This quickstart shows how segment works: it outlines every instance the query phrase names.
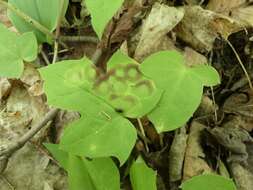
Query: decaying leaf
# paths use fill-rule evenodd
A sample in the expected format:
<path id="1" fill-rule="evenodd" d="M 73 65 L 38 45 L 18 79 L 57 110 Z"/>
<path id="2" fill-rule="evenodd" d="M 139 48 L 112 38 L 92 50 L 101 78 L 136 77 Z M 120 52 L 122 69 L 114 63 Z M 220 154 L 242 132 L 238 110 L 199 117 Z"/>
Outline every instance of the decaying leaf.
<path id="1" fill-rule="evenodd" d="M 183 173 L 183 180 L 186 180 L 194 176 L 202 174 L 204 172 L 212 172 L 212 170 L 208 165 L 204 159 L 205 155 L 201 146 L 201 134 L 205 128 L 205 126 L 195 121 L 191 124 L 190 131 L 190 133 L 188 139 L 186 151 L 185 158 Z"/>
<path id="2" fill-rule="evenodd" d="M 11 84 L 8 79 L 4 78 L 1 78 L 0 76 L 0 100 L 6 96 L 10 91 L 11 87 Z"/>
<path id="3" fill-rule="evenodd" d="M 248 6 L 246 7 L 242 7 L 235 9 L 232 11 L 231 12 L 231 17 L 237 21 L 245 27 L 252 27 L 253 25 L 253 6 Z"/>
<path id="4" fill-rule="evenodd" d="M 228 15 L 231 10 L 240 6 L 244 4 L 245 2 L 246 4 L 246 0 L 228 0 L 230 1 L 226 0 L 209 0 L 208 4 L 206 8 L 212 11 L 223 14 L 227 14 Z"/>
<path id="5" fill-rule="evenodd" d="M 42 81 L 38 71 L 37 70 L 33 65 L 29 64 L 25 64 L 25 67 L 22 75 L 20 79 L 24 84 L 28 91 L 31 96 L 39 96 L 43 94 Z"/>
<path id="6" fill-rule="evenodd" d="M 237 23 L 233 20 L 223 15 L 215 13 L 209 10 L 206 10 L 198 6 L 185 6 L 185 15 L 183 19 L 176 27 L 175 33 L 177 31 L 177 36 L 183 40 L 191 45 L 192 47 L 201 52 L 204 52 L 212 50 L 214 41 L 217 37 L 221 35 L 225 39 L 232 33 L 240 30 L 242 27 Z"/>
<path id="7" fill-rule="evenodd" d="M 171 7 L 161 4 L 158 3 L 154 4 L 150 14 L 149 15 L 145 21 L 143 26 L 142 28 L 142 32 L 139 43 L 136 49 L 135 54 L 135 58 L 140 61 L 142 60 L 149 55 L 160 50 L 164 50 L 173 49 L 175 48 L 166 35 L 166 34 L 174 28 L 182 19 L 184 15 L 184 10 L 179 8 Z"/>

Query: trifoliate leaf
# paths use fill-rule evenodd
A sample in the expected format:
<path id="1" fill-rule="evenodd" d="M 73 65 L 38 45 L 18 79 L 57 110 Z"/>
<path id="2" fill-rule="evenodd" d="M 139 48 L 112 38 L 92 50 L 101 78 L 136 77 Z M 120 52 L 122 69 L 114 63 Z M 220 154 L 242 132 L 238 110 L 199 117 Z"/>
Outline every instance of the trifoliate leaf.
<path id="1" fill-rule="evenodd" d="M 236 187 L 232 180 L 219 175 L 209 174 L 202 174 L 204 175 L 196 176 L 184 182 L 181 186 L 182 190 L 222 190 L 236 190 Z"/>
<path id="2" fill-rule="evenodd" d="M 145 59 L 141 66 L 141 71 L 145 75 L 153 80 L 158 88 L 163 89 L 164 91 L 163 95 L 156 108 L 148 114 L 149 119 L 153 122 L 158 132 L 170 131 L 182 126 L 193 114 L 197 107 L 200 103 L 203 91 L 204 84 L 205 85 L 211 86 L 219 83 L 219 76 L 217 72 L 211 67 L 206 65 L 200 65 L 192 68 L 188 67 L 184 64 L 184 60 L 182 55 L 175 51 L 165 51 L 156 53 Z"/>
<path id="3" fill-rule="evenodd" d="M 86 5 L 91 15 L 92 23 L 94 29 L 99 37 L 100 38 L 102 37 L 104 30 L 106 26 L 110 20 L 121 6 L 124 1 L 125 0 L 113 0 L 113 3 L 108 1 L 109 0 L 85 0 Z"/>
<path id="4" fill-rule="evenodd" d="M 15 33 L 8 30 L 4 25 L 0 24 L 0 77 L 17 78 L 21 76 L 24 67 L 23 62 L 24 61 L 30 62 L 36 59 L 37 55 L 37 42 L 35 37 L 33 33 L 29 32 L 30 33 L 24 33 L 23 35 L 19 35 Z"/>
<path id="5" fill-rule="evenodd" d="M 141 158 L 140 158 L 135 162 L 134 162 L 130 169 L 130 179 L 132 186 L 133 190 L 156 190 L 156 172 L 149 168 Z"/>
<path id="6" fill-rule="evenodd" d="M 63 0 L 64 2 L 63 9 L 61 12 L 60 8 L 60 4 L 62 0 L 21 0 L 23 1 L 17 0 L 9 0 L 8 2 L 32 18 L 37 21 L 42 25 L 46 27 L 49 31 L 53 32 L 55 30 L 60 13 L 62 12 L 62 16 L 64 16 L 66 12 L 68 5 L 69 0 Z M 24 33 L 24 32 L 33 31 L 35 34 L 39 42 L 50 42 L 50 41 L 46 35 L 34 27 L 34 26 L 18 16 L 13 12 L 10 10 L 8 10 L 8 15 L 13 25 L 17 28 L 19 32 Z"/>

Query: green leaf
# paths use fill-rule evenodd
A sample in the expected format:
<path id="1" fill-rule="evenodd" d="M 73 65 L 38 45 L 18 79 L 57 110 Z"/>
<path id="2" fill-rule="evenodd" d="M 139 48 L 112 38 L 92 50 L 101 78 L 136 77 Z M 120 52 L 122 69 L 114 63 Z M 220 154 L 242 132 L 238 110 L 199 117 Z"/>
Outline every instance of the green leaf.
<path id="1" fill-rule="evenodd" d="M 141 158 L 140 158 L 131 166 L 130 171 L 130 179 L 132 186 L 133 190 L 156 190 L 156 172 L 149 168 Z"/>
<path id="2" fill-rule="evenodd" d="M 220 175 L 208 174 L 203 174 L 205 175 L 196 176 L 184 182 L 181 186 L 182 190 L 203 190 L 201 189 L 210 190 L 236 190 L 236 187 L 232 180 L 221 176 Z"/>
<path id="3" fill-rule="evenodd" d="M 112 3 L 107 0 L 85 0 L 86 5 L 91 15 L 92 20 L 92 24 L 94 29 L 101 40 L 101 38 L 102 36 L 105 28 L 108 23 L 110 20 L 121 6 L 123 4 L 124 0 L 114 0 L 113 3 Z"/>
<path id="4" fill-rule="evenodd" d="M 81 60 L 63 61 L 44 68 L 40 69 L 41 76 L 45 81 L 44 89 L 47 95 L 48 103 L 56 107 L 64 109 L 79 111 L 83 118 L 64 131 L 64 135 L 61 142 L 61 148 L 74 154 L 91 157 L 112 156 L 116 156 L 122 164 L 127 159 L 135 143 L 137 137 L 135 128 L 131 123 L 115 111 L 113 108 L 97 95 L 93 93 L 93 85 L 95 74 L 92 69 L 93 65 L 89 60 L 85 58 Z"/>
<path id="5" fill-rule="evenodd" d="M 37 42 L 35 37 L 33 33 L 26 33 L 22 35 L 18 35 L 15 33 L 8 30 L 4 25 L 0 24 L 0 77 L 19 78 L 21 75 L 23 71 L 23 66 L 24 68 L 23 61 L 25 61 L 30 62 L 36 59 L 37 55 Z"/>
<path id="6" fill-rule="evenodd" d="M 126 119 L 119 116 L 106 121 L 91 117 L 85 118 L 71 124 L 65 131 L 60 144 L 60 148 L 72 154 L 83 156 L 84 155 L 91 158 L 98 157 L 114 156 L 118 158 L 122 165 L 126 160 L 130 154 L 133 147 L 134 147 L 136 139 L 136 131 L 133 125 Z"/>
<path id="7" fill-rule="evenodd" d="M 146 59 L 144 61 L 141 65 L 141 70 L 145 75 L 153 80 L 158 88 L 163 89 L 164 91 L 163 95 L 156 108 L 151 111 L 148 115 L 149 119 L 153 122 L 158 132 L 170 131 L 182 126 L 192 115 L 200 103 L 203 91 L 204 85 L 211 86 L 219 83 L 219 76 L 217 72 L 211 67 L 206 65 L 200 65 L 192 68 L 188 67 L 184 64 L 184 60 L 182 55 L 175 51 L 163 51 L 152 55 Z"/>
<path id="8" fill-rule="evenodd" d="M 118 66 L 119 65 L 138 64 L 136 65 L 140 64 L 135 60 L 130 57 L 122 52 L 123 51 L 119 50 L 115 52 L 110 59 L 107 64 L 107 69 L 112 69 Z"/>
<path id="9" fill-rule="evenodd" d="M 155 85 L 152 81 L 147 78 L 143 76 L 139 69 L 139 63 L 134 60 L 123 53 L 119 50 L 114 54 L 108 62 L 108 71 L 106 75 L 102 77 L 103 81 L 99 81 L 99 85 L 94 89 L 97 89 L 96 94 L 98 94 L 117 110 L 122 110 L 122 114 L 127 117 L 132 118 L 136 118 L 141 117 L 145 115 L 153 109 L 157 104 L 161 97 L 162 90 L 157 89 Z"/>
<path id="10" fill-rule="evenodd" d="M 55 30 L 57 24 L 58 18 L 59 17 L 61 12 L 60 7 L 60 3 L 62 0 L 21 0 L 23 1 L 17 0 L 9 0 L 8 2 L 10 3 L 29 16 L 47 28 L 51 32 Z M 35 34 L 39 42 L 51 42 L 49 41 L 47 36 L 40 31 L 36 29 L 33 25 L 27 22 L 23 19 L 18 16 L 13 12 L 9 10 L 8 15 L 13 25 L 17 28 L 19 32 L 24 33 L 24 32 L 33 31 Z M 65 15 L 68 5 L 68 0 L 63 0 L 64 2 L 62 14 L 62 16 Z"/>
<path id="11" fill-rule="evenodd" d="M 94 190 L 120 190 L 120 181 L 119 174 L 118 170 L 113 161 L 109 158 L 98 158 L 89 160 L 78 156 L 73 155 L 61 150 L 58 145 L 54 144 L 45 144 L 45 145 L 59 162 L 60 164 L 68 173 L 69 178 L 68 178 L 70 190 L 81 190 L 85 189 Z"/>

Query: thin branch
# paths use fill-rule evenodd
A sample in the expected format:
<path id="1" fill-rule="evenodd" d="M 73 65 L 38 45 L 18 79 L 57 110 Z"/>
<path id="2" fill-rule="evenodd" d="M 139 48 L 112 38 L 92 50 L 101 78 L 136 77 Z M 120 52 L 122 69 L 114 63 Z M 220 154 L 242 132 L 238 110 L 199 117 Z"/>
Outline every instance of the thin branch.
<path id="1" fill-rule="evenodd" d="M 97 48 L 92 57 L 93 64 L 97 66 L 97 65 L 102 54 L 102 49 L 98 48 Z"/>
<path id="2" fill-rule="evenodd" d="M 54 109 L 50 110 L 42 120 L 34 126 L 25 134 L 19 139 L 11 144 L 6 148 L 2 150 L 0 150 L 0 163 L 1 167 L 0 174 L 4 171 L 8 163 L 8 160 L 11 155 L 15 152 L 21 148 L 36 134 L 51 120 L 55 117 L 59 110 L 60 109 Z"/>
<path id="3" fill-rule="evenodd" d="M 60 36 L 60 40 L 66 42 L 87 42 L 94 43 L 98 43 L 99 41 L 97 37 L 89 36 Z"/>
<path id="4" fill-rule="evenodd" d="M 144 138 L 145 137 L 144 139 L 143 137 L 144 141 L 145 147 L 147 152 L 149 152 L 148 143 L 145 139 L 146 139 L 146 137 L 145 132 L 141 121 L 140 118 L 137 118 L 138 123 L 140 130 L 141 133 Z"/>
<path id="5" fill-rule="evenodd" d="M 248 81 L 250 89 L 253 90 L 253 88 L 250 77 L 247 72 L 247 71 L 242 62 L 238 54 L 233 46 L 229 40 L 226 40 L 226 41 L 236 56 L 237 59 L 246 77 Z"/>
<path id="6" fill-rule="evenodd" d="M 8 9 L 12 11 L 21 18 L 24 19 L 24 20 L 32 25 L 37 29 L 43 33 L 49 36 L 54 39 L 54 35 L 44 26 L 40 24 L 40 23 L 29 16 L 11 4 L 2 0 L 0 0 L 0 4 L 7 8 Z"/>

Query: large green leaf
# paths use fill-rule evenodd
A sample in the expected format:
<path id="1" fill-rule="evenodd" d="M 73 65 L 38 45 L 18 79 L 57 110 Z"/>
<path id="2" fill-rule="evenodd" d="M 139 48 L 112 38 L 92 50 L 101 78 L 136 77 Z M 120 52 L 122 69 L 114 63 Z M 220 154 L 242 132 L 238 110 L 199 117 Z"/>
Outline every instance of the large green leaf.
<path id="1" fill-rule="evenodd" d="M 141 66 L 141 71 L 148 77 L 154 80 L 157 87 L 164 90 L 163 96 L 157 106 L 154 110 L 148 114 L 149 119 L 153 122 L 158 132 L 168 131 L 173 130 L 183 125 L 192 115 L 200 103 L 204 85 L 211 86 L 215 85 L 219 83 L 219 76 L 215 69 L 209 66 L 205 65 L 199 65 L 192 68 L 188 67 L 184 64 L 184 60 L 182 55 L 175 51 L 165 51 L 156 53 L 145 59 Z"/>
<path id="2" fill-rule="evenodd" d="M 82 155 L 91 157 L 112 156 L 116 156 L 122 164 L 127 159 L 135 143 L 136 138 L 137 138 L 135 129 L 130 122 L 119 114 L 107 103 L 92 91 L 94 79 L 96 73 L 92 69 L 93 67 L 91 63 L 88 59 L 83 59 L 81 60 L 63 61 L 41 69 L 40 72 L 45 82 L 44 88 L 48 99 L 48 103 L 54 106 L 65 109 L 79 111 L 83 118 L 77 122 L 72 127 L 70 126 L 65 132 L 61 144 L 61 148 L 77 155 Z"/>
<path id="3" fill-rule="evenodd" d="M 119 116 L 106 121 L 91 117 L 85 118 L 71 124 L 64 132 L 64 134 L 61 140 L 60 147 L 62 149 L 73 154 L 82 156 L 83 155 L 93 158 L 95 157 L 116 156 L 119 160 L 122 165 L 126 160 L 130 154 L 132 149 L 135 144 L 136 138 L 136 131 L 134 127 L 128 120 Z"/>
<path id="4" fill-rule="evenodd" d="M 89 160 L 81 157 L 73 155 L 61 150 L 58 145 L 54 144 L 45 144 L 45 145 L 59 162 L 62 167 L 68 172 L 68 178 L 70 190 L 81 190 L 85 189 L 92 190 L 120 190 L 120 181 L 119 174 L 118 170 L 113 161 L 109 158 L 98 158 Z"/>
<path id="5" fill-rule="evenodd" d="M 68 6 L 68 0 L 15 0 L 9 0 L 8 2 L 15 6 L 16 7 L 29 16 L 34 19 L 47 28 L 51 32 L 55 30 L 60 12 L 61 14 L 60 5 L 61 1 L 65 1 L 64 2 L 62 13 L 62 16 L 63 14 L 64 16 Z M 33 31 L 36 35 L 37 38 L 39 42 L 51 42 L 49 41 L 47 36 L 40 31 L 35 28 L 35 27 L 18 16 L 13 12 L 12 11 L 8 11 L 8 15 L 10 19 L 13 24 L 18 30 L 18 31 L 22 33 L 30 31 Z"/>
<path id="6" fill-rule="evenodd" d="M 23 71 L 23 61 L 25 61 L 30 62 L 36 59 L 37 55 L 37 42 L 35 37 L 33 33 L 29 32 L 30 33 L 24 33 L 23 35 L 19 35 L 15 33 L 8 30 L 4 25 L 0 24 L 0 77 L 19 78 L 21 75 Z"/>
<path id="7" fill-rule="evenodd" d="M 86 5 L 91 15 L 92 20 L 92 24 L 94 29 L 99 37 L 100 38 L 102 37 L 105 27 L 113 16 L 121 6 L 124 0 L 113 0 L 113 2 L 109 2 L 108 0 L 85 0 Z"/>
<path id="8" fill-rule="evenodd" d="M 156 172 L 149 168 L 141 158 L 140 158 L 131 166 L 130 171 L 130 179 L 132 186 L 133 190 L 156 190 Z"/>
<path id="9" fill-rule="evenodd" d="M 203 174 L 205 175 L 196 176 L 184 182 L 181 186 L 182 190 L 236 190 L 236 186 L 235 185 L 231 179 L 225 178 L 219 175 L 209 174 Z"/>

